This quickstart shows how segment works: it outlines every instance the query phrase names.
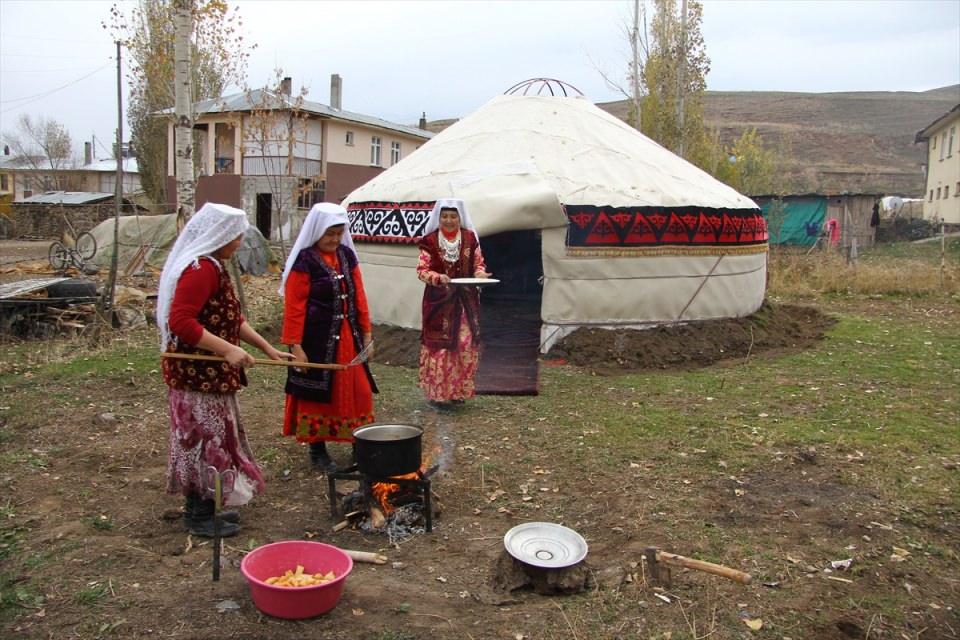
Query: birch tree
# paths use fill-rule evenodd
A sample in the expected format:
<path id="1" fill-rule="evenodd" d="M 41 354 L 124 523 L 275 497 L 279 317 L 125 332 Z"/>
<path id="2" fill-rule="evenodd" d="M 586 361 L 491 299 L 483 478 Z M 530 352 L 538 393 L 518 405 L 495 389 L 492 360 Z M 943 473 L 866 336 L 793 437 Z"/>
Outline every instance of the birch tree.
<path id="1" fill-rule="evenodd" d="M 192 68 L 191 43 L 193 28 L 193 0 L 174 0 L 175 22 L 174 56 L 175 86 L 175 164 L 176 168 L 178 229 L 182 229 L 186 220 L 194 213 L 195 180 L 193 158 L 193 122 L 191 68 Z"/>
<path id="2" fill-rule="evenodd" d="M 102 24 L 127 50 L 131 63 L 127 78 L 130 89 L 128 117 L 133 145 L 137 152 L 142 184 L 149 198 L 156 202 L 166 202 L 165 190 L 167 171 L 167 126 L 174 116 L 162 117 L 156 114 L 175 105 L 174 43 L 176 28 L 174 0 L 140 0 L 134 5 L 123 3 L 113 5 L 108 19 Z M 190 4 L 193 23 L 190 48 L 191 102 L 220 97 L 227 86 L 244 86 L 249 53 L 255 46 L 246 44 L 241 32 L 243 23 L 238 11 L 230 9 L 224 0 L 193 0 Z"/>

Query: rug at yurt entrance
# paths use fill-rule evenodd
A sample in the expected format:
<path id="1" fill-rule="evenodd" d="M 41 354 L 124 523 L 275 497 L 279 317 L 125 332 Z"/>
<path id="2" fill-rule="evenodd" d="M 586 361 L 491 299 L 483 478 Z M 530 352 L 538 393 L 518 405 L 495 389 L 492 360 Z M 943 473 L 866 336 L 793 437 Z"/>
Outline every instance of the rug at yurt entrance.
<path id="1" fill-rule="evenodd" d="M 475 380 L 477 395 L 538 395 L 539 364 L 540 302 L 538 298 L 527 296 L 487 296 L 481 292 L 481 317 L 480 330 L 481 356 Z"/>

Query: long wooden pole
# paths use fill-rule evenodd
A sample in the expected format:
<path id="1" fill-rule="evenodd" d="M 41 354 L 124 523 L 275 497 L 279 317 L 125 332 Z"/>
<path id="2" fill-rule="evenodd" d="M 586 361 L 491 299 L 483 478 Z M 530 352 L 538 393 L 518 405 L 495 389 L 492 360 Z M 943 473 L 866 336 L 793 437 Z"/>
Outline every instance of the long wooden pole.
<path id="1" fill-rule="evenodd" d="M 343 370 L 347 369 L 349 365 L 339 364 L 335 364 L 300 362 L 285 360 L 281 360 L 261 359 L 255 358 L 253 363 L 271 366 L 279 366 L 318 369 Z M 221 356 L 198 354 L 191 354 L 171 352 L 166 352 L 160 355 L 165 358 L 222 362 L 227 362 L 227 359 Z"/>

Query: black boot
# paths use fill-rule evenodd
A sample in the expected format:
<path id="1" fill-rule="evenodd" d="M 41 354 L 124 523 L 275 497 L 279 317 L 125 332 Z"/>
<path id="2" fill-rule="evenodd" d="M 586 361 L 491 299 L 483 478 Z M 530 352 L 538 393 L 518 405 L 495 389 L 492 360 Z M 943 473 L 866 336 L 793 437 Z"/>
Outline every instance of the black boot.
<path id="1" fill-rule="evenodd" d="M 332 473 L 336 471 L 337 467 L 336 463 L 332 460 L 327 450 L 325 441 L 309 443 L 309 455 L 312 466 L 317 469 L 326 473 Z"/>
<path id="2" fill-rule="evenodd" d="M 205 537 L 214 537 L 214 517 L 215 505 L 213 499 L 203 499 L 193 493 L 186 497 L 186 505 L 184 517 L 184 524 L 186 529 L 190 534 Z M 231 537 L 239 533 L 240 527 L 237 523 L 224 520 L 221 513 L 219 532 L 220 537 Z"/>

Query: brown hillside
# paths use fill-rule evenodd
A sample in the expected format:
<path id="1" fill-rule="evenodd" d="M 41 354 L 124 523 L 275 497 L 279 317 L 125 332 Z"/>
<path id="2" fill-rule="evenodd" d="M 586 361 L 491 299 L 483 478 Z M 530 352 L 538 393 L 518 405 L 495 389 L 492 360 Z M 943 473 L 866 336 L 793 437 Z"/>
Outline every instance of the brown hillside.
<path id="1" fill-rule="evenodd" d="M 708 125 L 719 129 L 722 142 L 729 143 L 754 126 L 768 144 L 777 146 L 790 155 L 784 159 L 792 193 L 818 192 L 829 193 L 851 192 L 920 195 L 925 188 L 921 164 L 925 161 L 925 145 L 914 143 L 915 134 L 960 102 L 960 84 L 924 92 L 855 92 L 833 93 L 747 92 L 706 92 L 705 119 Z M 628 102 L 598 103 L 601 108 L 620 118 L 625 118 Z"/>

